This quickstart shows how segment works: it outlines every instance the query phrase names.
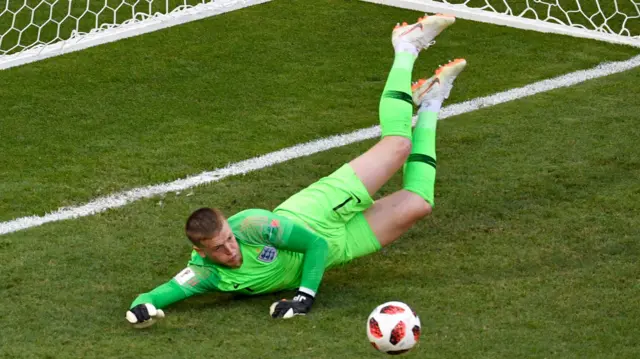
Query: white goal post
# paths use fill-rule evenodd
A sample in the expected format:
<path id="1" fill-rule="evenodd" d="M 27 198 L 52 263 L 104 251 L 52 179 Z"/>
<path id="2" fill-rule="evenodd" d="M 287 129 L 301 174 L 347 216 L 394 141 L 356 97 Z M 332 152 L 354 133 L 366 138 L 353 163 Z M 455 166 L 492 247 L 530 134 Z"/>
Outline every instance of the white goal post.
<path id="1" fill-rule="evenodd" d="M 588 38 L 614 43 L 640 47 L 640 0 L 362 0 L 368 2 L 432 13 L 447 13 L 455 15 L 460 18 L 531 30 Z"/>
<path id="2" fill-rule="evenodd" d="M 257 4 L 265 3 L 272 0 L 0 0 L 0 70 L 58 55 L 192 21 Z M 557 33 L 640 47 L 640 0 L 362 0 L 369 2 L 433 13 L 440 12 L 453 14 L 461 18 L 532 30 Z"/>
<path id="3" fill-rule="evenodd" d="M 150 32 L 172 26 L 267 2 L 272 0 L 0 0 L 0 70 L 83 49 L 105 43 Z"/>

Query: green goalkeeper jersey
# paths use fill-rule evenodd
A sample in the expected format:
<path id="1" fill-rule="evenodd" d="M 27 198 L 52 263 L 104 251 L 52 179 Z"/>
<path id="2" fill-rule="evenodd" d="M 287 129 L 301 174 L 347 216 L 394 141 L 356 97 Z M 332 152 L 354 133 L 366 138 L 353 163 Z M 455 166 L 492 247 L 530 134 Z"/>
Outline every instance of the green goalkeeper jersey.
<path id="1" fill-rule="evenodd" d="M 161 285 L 150 292 L 139 295 L 130 307 L 149 302 L 159 309 L 196 294 L 217 291 L 252 295 L 297 288 L 301 286 L 316 292 L 320 283 L 327 263 L 328 245 L 324 239 L 303 226 L 287 218 L 265 210 L 251 209 L 240 212 L 228 219 L 230 227 L 237 240 L 243 259 L 242 265 L 238 268 L 230 268 L 219 265 L 193 251 L 188 266 L 169 281 Z"/>

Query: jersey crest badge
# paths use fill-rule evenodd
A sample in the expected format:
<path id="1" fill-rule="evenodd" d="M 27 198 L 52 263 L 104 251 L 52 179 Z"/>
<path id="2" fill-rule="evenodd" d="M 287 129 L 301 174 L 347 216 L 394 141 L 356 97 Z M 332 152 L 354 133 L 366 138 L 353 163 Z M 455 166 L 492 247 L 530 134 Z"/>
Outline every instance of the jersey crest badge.
<path id="1" fill-rule="evenodd" d="M 273 261 L 277 256 L 277 249 L 274 247 L 269 246 L 265 246 L 259 254 L 257 259 L 262 262 L 269 263 Z"/>
<path id="2" fill-rule="evenodd" d="M 188 282 L 193 285 L 193 280 L 194 282 L 195 280 L 197 284 L 197 279 L 195 273 L 191 268 L 187 267 L 177 274 L 174 278 L 179 285 L 183 285 Z"/>

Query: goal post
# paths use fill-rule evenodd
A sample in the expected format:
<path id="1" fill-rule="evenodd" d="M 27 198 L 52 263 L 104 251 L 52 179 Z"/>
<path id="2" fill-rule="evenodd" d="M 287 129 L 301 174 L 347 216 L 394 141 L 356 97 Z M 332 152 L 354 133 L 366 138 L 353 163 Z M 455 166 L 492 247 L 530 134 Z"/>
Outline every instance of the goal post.
<path id="1" fill-rule="evenodd" d="M 362 0 L 367 2 L 392 6 L 432 13 L 447 13 L 455 15 L 459 18 L 542 32 L 555 33 L 604 41 L 614 43 L 640 47 L 640 0 Z"/>
<path id="2" fill-rule="evenodd" d="M 272 0 L 0 0 L 0 70 L 67 53 L 180 24 L 267 2 Z"/>

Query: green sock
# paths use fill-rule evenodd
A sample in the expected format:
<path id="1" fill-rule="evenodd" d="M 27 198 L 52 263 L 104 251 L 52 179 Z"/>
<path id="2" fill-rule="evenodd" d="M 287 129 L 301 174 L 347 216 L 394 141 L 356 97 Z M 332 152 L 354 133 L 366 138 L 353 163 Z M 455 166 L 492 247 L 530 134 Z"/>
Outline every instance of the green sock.
<path id="1" fill-rule="evenodd" d="M 405 165 L 403 179 L 404 189 L 418 194 L 433 206 L 435 206 L 434 195 L 436 172 L 436 129 L 438 117 L 438 112 L 428 111 L 420 111 L 418 114 L 418 120 L 415 128 L 413 132 L 412 147 L 412 152 Z"/>
<path id="2" fill-rule="evenodd" d="M 406 52 L 397 52 L 382 95 L 379 106 L 379 114 L 382 137 L 391 136 L 402 136 L 411 139 L 411 132 L 413 108 L 413 104 L 411 92 L 411 80 L 413 65 L 416 58 L 413 54 Z"/>

